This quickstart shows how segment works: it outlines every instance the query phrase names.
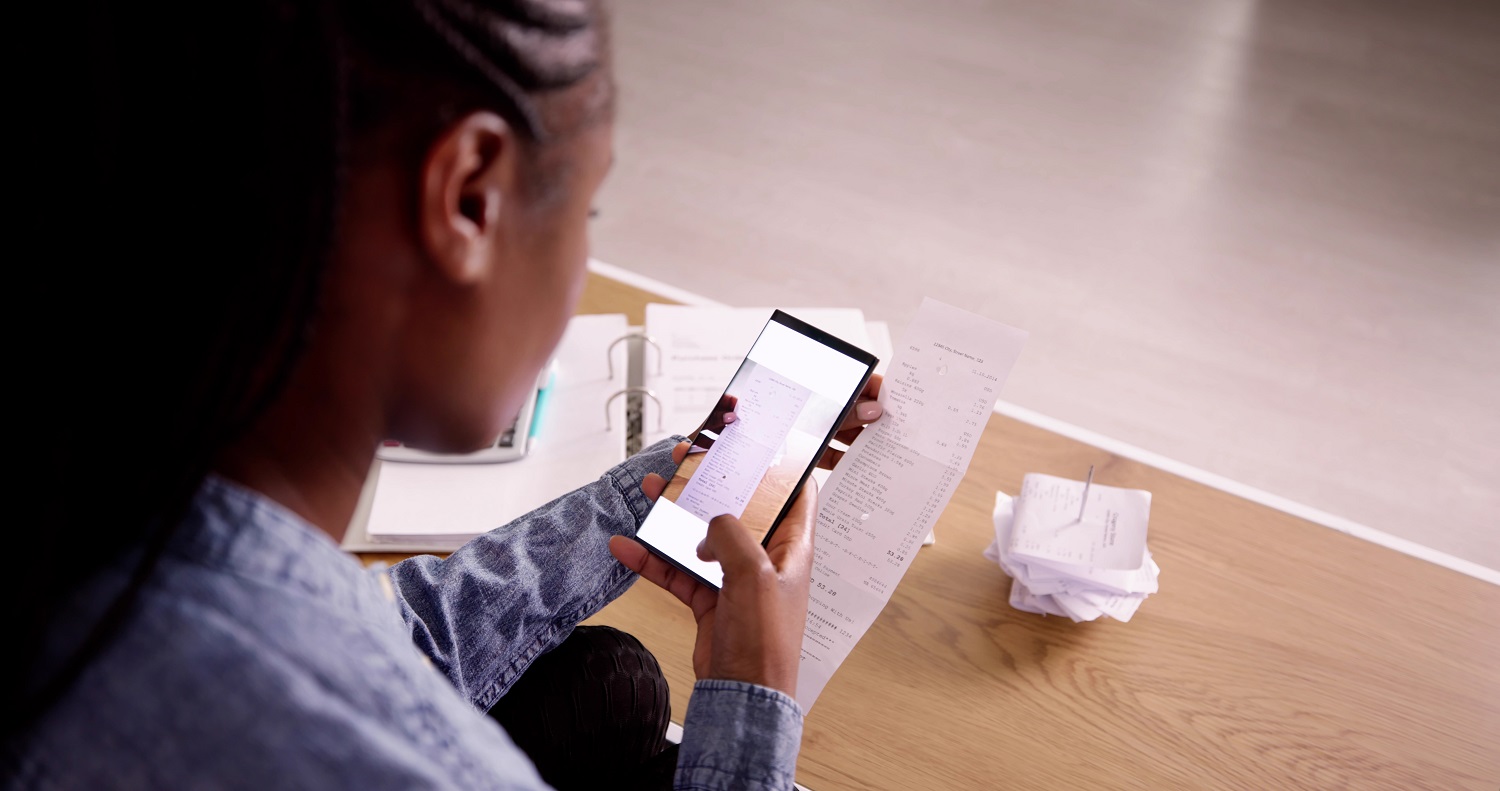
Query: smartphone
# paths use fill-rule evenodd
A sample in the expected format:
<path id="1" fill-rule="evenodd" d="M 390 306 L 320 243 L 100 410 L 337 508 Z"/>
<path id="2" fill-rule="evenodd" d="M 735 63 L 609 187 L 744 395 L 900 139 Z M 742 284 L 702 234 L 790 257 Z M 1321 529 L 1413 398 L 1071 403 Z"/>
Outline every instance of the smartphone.
<path id="1" fill-rule="evenodd" d="M 723 584 L 719 563 L 699 560 L 695 548 L 705 538 L 710 519 L 729 513 L 766 545 L 879 362 L 872 354 L 779 310 L 770 318 L 701 427 L 691 436 L 691 450 L 642 524 L 635 538 L 652 552 L 716 590 Z"/>

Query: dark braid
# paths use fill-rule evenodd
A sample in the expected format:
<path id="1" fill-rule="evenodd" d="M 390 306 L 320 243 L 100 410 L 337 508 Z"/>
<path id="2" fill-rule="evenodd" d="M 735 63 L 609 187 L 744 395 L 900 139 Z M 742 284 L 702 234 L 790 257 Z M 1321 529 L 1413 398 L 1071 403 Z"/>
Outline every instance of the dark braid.
<path id="1" fill-rule="evenodd" d="M 518 23 L 509 23 L 460 0 L 416 0 L 413 4 L 424 22 L 449 48 L 504 95 L 515 99 L 515 123 L 532 138 L 546 139 L 548 128 L 525 93 L 577 83 L 596 69 L 600 59 L 599 26 L 592 23 L 593 14 L 587 2 L 561 2 L 555 3 L 519 2 L 507 4 Z"/>
<path id="2" fill-rule="evenodd" d="M 527 139 L 540 143 L 565 134 L 579 121 L 551 97 L 594 73 L 604 57 L 601 10 L 590 0 L 327 0 L 320 2 L 231 1 L 166 7 L 95 3 L 84 11 L 82 43 L 66 41 L 82 97 L 59 118 L 56 140 L 78 171 L 57 176 L 66 191 L 87 184 L 97 222 L 68 243 L 35 292 L 48 310 L 87 317 L 89 346 L 73 348 L 54 338 L 28 367 L 40 390 L 29 410 L 42 431 L 37 518 L 12 535 L 24 563 L 4 577 L 6 599 L 28 609 L 19 628 L 25 671 L 4 681 L 5 741 L 22 733 L 61 696 L 125 623 L 217 454 L 254 424 L 281 393 L 315 327 L 352 140 L 376 125 L 413 117 L 449 120 L 450 113 L 486 107 L 502 115 Z M 75 592 L 113 578 L 115 594 L 105 612 L 94 614 L 64 667 L 39 667 L 50 633 L 80 617 Z M 121 453 L 101 454 L 109 429 L 127 441 Z M 411 87 L 392 99 L 392 77 Z"/>

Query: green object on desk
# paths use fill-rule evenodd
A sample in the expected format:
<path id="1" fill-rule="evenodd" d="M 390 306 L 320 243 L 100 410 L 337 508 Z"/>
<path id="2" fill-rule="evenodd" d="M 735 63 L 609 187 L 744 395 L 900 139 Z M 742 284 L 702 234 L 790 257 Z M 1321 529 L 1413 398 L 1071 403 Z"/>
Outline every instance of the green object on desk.
<path id="1" fill-rule="evenodd" d="M 533 412 L 527 440 L 529 452 L 536 441 L 541 427 L 546 406 L 549 400 L 549 395 L 556 382 L 556 375 L 555 368 L 549 371 L 546 383 L 538 390 L 536 402 Z"/>

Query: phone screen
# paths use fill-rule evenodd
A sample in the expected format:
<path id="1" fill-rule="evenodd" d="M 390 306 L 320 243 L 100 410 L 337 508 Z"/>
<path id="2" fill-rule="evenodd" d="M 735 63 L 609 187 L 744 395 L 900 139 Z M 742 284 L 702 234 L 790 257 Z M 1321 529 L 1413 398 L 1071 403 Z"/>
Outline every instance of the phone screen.
<path id="1" fill-rule="evenodd" d="M 777 526 L 871 374 L 877 360 L 872 355 L 778 310 L 766 325 L 700 429 L 692 436 L 692 449 L 641 526 L 636 538 L 657 554 L 716 588 L 723 583 L 719 564 L 701 561 L 695 547 L 705 538 L 710 519 L 731 513 L 763 543 Z"/>

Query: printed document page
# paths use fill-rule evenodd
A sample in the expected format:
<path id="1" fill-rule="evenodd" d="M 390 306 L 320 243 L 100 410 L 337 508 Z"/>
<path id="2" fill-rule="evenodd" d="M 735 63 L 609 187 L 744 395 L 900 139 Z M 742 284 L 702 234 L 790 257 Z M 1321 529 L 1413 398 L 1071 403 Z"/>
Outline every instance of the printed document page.
<path id="1" fill-rule="evenodd" d="M 811 591 L 796 698 L 805 710 L 810 708 L 825 685 L 883 608 L 963 476 L 1002 387 L 1027 337 L 1025 332 L 928 298 L 896 345 L 879 397 L 886 414 L 862 433 L 821 490 Z"/>

